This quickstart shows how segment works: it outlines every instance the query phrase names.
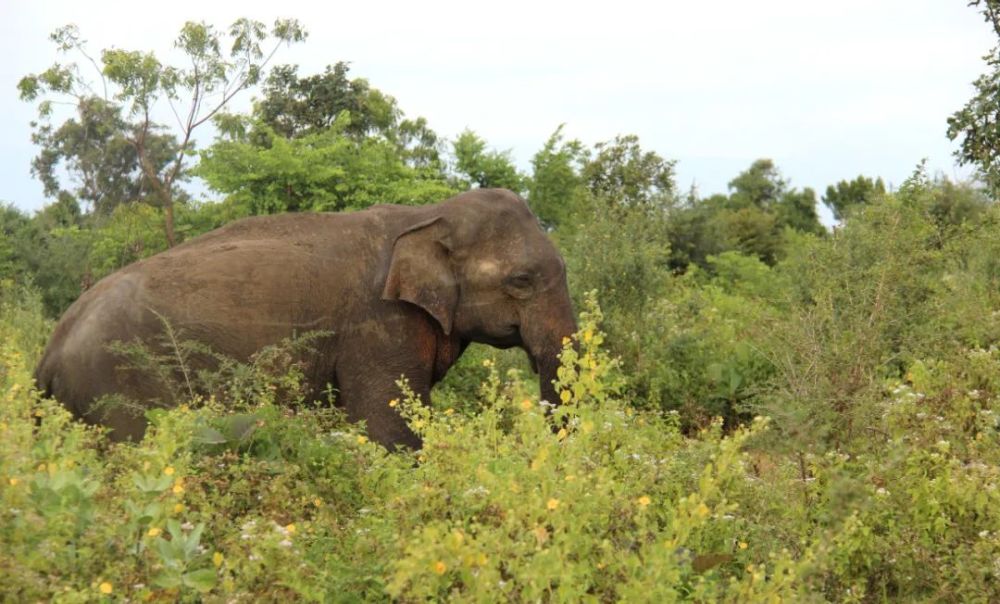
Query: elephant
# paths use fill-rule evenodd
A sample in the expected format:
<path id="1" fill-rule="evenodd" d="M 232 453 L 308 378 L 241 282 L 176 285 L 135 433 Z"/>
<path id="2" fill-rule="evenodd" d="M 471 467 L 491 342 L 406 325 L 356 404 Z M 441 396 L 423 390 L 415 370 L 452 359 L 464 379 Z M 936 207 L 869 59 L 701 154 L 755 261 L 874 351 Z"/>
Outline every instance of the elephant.
<path id="1" fill-rule="evenodd" d="M 421 401 L 430 401 L 430 388 L 443 377 L 471 342 L 524 349 L 539 377 L 542 399 L 558 404 L 554 383 L 564 340 L 577 330 L 568 288 L 565 262 L 522 197 L 505 189 L 474 189 L 436 204 L 421 206 L 383 204 L 348 213 L 297 213 L 243 218 L 125 267 L 99 281 L 70 306 L 58 322 L 34 374 L 40 391 L 60 401 L 78 419 L 110 428 L 111 440 L 141 440 L 147 426 L 144 415 L 113 408 L 100 409 L 94 402 L 107 395 L 122 395 L 146 405 L 163 397 L 162 385 L 134 370 L 124 370 L 121 356 L 110 349 L 112 342 L 152 341 L 163 333 L 165 322 L 216 352 L 240 360 L 295 333 L 318 330 L 325 333 L 305 363 L 306 387 L 317 393 L 332 385 L 350 421 L 365 420 L 369 438 L 388 447 L 419 449 L 423 443 L 389 402 L 401 395 L 397 381 L 403 376 Z"/>

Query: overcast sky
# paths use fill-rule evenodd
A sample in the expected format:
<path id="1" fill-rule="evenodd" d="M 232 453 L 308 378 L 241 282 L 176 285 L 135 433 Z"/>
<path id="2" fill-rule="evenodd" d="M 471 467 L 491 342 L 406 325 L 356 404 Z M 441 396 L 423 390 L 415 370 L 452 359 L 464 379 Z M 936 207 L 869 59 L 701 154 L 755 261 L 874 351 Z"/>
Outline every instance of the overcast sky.
<path id="1" fill-rule="evenodd" d="M 340 60 L 351 62 L 351 73 L 396 97 L 407 116 L 424 116 L 440 135 L 453 137 L 468 126 L 497 148 L 509 150 L 522 168 L 559 124 L 566 123 L 566 134 L 590 144 L 624 133 L 638 134 L 643 146 L 677 162 L 677 181 L 682 190 L 694 184 L 702 194 L 725 192 L 728 181 L 757 158 L 771 157 L 795 187 L 813 186 L 820 195 L 828 184 L 864 173 L 898 185 L 925 156 L 932 169 L 954 178 L 969 173 L 954 166 L 952 144 L 945 136 L 946 118 L 971 96 L 971 83 L 985 68 L 981 58 L 994 44 L 991 30 L 964 0 L 782 0 L 693 2 L 689 1 L 533 2 L 326 2 L 287 0 L 283 2 L 183 0 L 164 2 L 53 0 L 22 2 L 0 1 L 0 199 L 31 210 L 44 204 L 41 185 L 30 177 L 30 125 L 36 108 L 17 99 L 16 83 L 24 74 L 41 72 L 59 58 L 47 35 L 62 24 L 77 23 L 93 51 L 109 46 L 168 53 L 184 20 L 203 20 L 223 27 L 242 15 L 270 22 L 277 16 L 302 20 L 311 35 L 306 43 L 280 51 L 275 62 L 300 64 L 300 74 L 313 74 Z M 249 94 L 237 106 L 249 107 Z"/>

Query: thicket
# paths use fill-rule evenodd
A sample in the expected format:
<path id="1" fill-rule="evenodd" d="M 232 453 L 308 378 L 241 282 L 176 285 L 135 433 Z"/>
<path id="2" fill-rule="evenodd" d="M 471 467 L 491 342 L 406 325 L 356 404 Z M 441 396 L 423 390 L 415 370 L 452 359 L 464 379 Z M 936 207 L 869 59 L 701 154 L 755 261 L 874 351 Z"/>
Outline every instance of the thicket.
<path id="1" fill-rule="evenodd" d="M 61 128 L 38 131 L 36 169 L 53 201 L 34 215 L 0 205 L 0 591 L 13 601 L 283 601 L 453 600 L 462 601 L 998 601 L 1000 595 L 1000 210 L 978 185 L 930 177 L 922 163 L 896 191 L 863 175 L 828 187 L 822 200 L 842 222 L 830 232 L 818 222 L 816 192 L 792 187 L 771 160 L 758 160 L 731 180 L 727 194 L 681 193 L 674 182 L 674 165 L 628 134 L 589 147 L 556 129 L 524 171 L 470 130 L 444 141 L 421 118 L 407 119 L 394 100 L 339 64 L 318 75 L 300 76 L 294 66 L 274 67 L 249 115 L 217 115 L 218 137 L 190 169 L 173 136 L 158 132 L 143 153 L 162 150 L 163 164 L 141 166 L 128 145 L 137 125 L 125 112 L 88 98 Z M 197 397 L 177 383 L 175 409 L 150 411 L 152 429 L 141 444 L 113 444 L 37 394 L 29 377 L 55 319 L 84 288 L 129 263 L 242 216 L 283 211 L 358 210 L 377 202 L 428 203 L 473 186 L 506 186 L 523 194 L 566 258 L 581 329 L 565 348 L 559 386 L 567 403 L 552 412 L 540 402 L 523 353 L 472 346 L 436 390 L 432 407 L 405 396 L 393 402 L 424 440 L 423 451 L 388 454 L 326 402 L 304 397 L 296 354 L 309 340 L 283 342 L 244 362 L 224 360 L 218 373 L 197 376 L 211 396 Z M 149 173 L 173 166 L 170 218 L 148 189 Z M 122 358 L 171 380 L 174 361 L 132 347 Z M 197 174 L 223 199 L 192 201 L 179 183 Z M 34 76 L 53 91 L 63 84 L 58 70 Z M 78 31 L 63 28 L 64 51 L 78 48 Z M 180 341 L 175 359 L 202 348 Z M 189 23 L 184 32 L 213 32 Z"/>

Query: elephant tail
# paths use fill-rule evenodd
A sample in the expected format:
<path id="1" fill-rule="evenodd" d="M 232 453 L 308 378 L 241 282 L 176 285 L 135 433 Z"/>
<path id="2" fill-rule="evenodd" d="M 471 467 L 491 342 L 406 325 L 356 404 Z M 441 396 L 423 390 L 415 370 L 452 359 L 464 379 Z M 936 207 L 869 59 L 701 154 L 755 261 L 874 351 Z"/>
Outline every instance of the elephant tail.
<path id="1" fill-rule="evenodd" d="M 51 347 L 47 347 L 45 352 L 35 368 L 33 376 L 35 381 L 37 391 L 42 398 L 51 398 L 55 395 L 56 369 L 56 364 L 52 357 L 54 356 Z"/>

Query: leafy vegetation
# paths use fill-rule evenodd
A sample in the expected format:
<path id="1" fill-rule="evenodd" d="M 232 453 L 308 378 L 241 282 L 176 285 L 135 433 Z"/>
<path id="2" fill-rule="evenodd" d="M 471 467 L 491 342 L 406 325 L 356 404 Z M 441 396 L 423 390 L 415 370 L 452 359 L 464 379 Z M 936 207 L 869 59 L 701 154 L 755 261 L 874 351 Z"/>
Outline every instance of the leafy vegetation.
<path id="1" fill-rule="evenodd" d="M 338 64 L 312 76 L 285 65 L 230 84 L 262 82 L 262 94 L 246 116 L 215 111 L 218 138 L 197 154 L 149 122 L 143 160 L 135 143 L 139 89 L 121 98 L 83 97 L 63 123 L 38 126 L 34 169 L 52 203 L 34 215 L 0 205 L 0 594 L 11 601 L 619 601 L 998 601 L 1000 596 L 1000 210 L 993 202 L 988 156 L 980 154 L 984 184 L 929 176 L 923 163 L 893 192 L 878 178 L 860 176 L 832 184 L 822 198 L 841 222 L 830 232 L 818 222 L 816 192 L 793 187 L 771 160 L 761 158 L 733 177 L 727 194 L 679 193 L 672 163 L 627 134 L 589 146 L 556 128 L 532 159 L 527 173 L 471 130 L 444 140 L 421 118 L 408 119 L 393 98 Z M 387 453 L 328 403 L 304 394 L 298 358 L 310 337 L 282 342 L 243 362 L 221 358 L 217 373 L 188 374 L 185 359 L 211 352 L 171 331 L 173 354 L 159 355 L 126 342 L 120 350 L 132 365 L 172 384 L 172 408 L 149 411 L 151 429 L 140 444 L 114 444 L 36 392 L 29 376 L 58 314 L 101 277 L 170 246 L 170 219 L 177 242 L 248 215 L 287 211 L 358 210 L 379 202 L 428 203 L 473 186 L 507 186 L 523 194 L 566 258 L 581 329 L 563 349 L 558 409 L 541 404 L 522 353 L 472 345 L 424 406 L 411 396 L 391 401 L 425 442 L 423 451 Z M 21 83 L 24 97 L 76 90 L 77 71 L 53 69 Z M 195 201 L 182 188 L 187 176 L 200 176 L 222 199 Z M 211 27 L 188 25 L 185 52 L 210 49 Z M 79 32 L 65 27 L 54 38 L 64 50 L 82 51 Z M 173 216 L 151 180 L 170 181 Z M 127 52 L 104 61 L 118 75 L 133 58 Z M 290 21 L 275 36 L 293 41 L 302 34 Z M 995 101 L 982 87 L 973 103 Z M 250 39 L 264 32 L 241 20 Z M 993 2 L 974 2 L 990 19 Z"/>

